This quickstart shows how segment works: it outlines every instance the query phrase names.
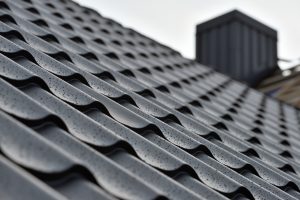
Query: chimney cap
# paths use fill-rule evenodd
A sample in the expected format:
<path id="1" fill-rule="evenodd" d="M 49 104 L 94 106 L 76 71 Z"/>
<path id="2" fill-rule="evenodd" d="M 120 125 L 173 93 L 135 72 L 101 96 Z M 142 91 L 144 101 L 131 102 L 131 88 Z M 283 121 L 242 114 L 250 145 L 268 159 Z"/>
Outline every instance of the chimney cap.
<path id="1" fill-rule="evenodd" d="M 205 30 L 217 27 L 218 26 L 224 25 L 224 24 L 236 21 L 243 22 L 241 23 L 246 24 L 256 30 L 263 32 L 273 38 L 277 40 L 277 31 L 256 20 L 237 10 L 233 10 L 229 12 L 217 17 L 197 25 L 197 34 L 204 31 Z"/>

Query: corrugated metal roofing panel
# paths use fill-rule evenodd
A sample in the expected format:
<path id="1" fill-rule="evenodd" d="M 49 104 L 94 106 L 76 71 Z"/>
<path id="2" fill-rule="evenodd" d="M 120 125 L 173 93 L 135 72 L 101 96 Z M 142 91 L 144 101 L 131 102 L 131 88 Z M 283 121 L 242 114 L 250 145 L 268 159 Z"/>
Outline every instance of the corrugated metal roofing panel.
<path id="1" fill-rule="evenodd" d="M 193 61 L 181 57 L 177 52 L 117 23 L 71 1 L 42 1 L 36 0 L 14 1 L 0 2 L 0 154 L 0 197 L 12 199 L 177 199 L 226 199 L 231 198 L 262 199 L 299 199 L 300 174 L 299 116 L 299 112 L 294 108 L 271 99 L 246 86 Z"/>

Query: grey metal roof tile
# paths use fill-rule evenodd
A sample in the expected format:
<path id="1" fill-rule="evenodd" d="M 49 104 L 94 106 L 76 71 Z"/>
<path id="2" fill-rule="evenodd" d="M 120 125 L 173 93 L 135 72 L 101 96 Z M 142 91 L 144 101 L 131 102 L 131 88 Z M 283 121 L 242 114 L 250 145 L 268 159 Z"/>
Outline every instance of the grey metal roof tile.
<path id="1" fill-rule="evenodd" d="M 11 118 L 6 116 L 2 111 L 1 113 L 1 127 L 5 130 L 1 132 L 1 149 L 4 155 L 8 157 L 12 160 L 18 164 L 22 166 L 33 170 L 42 173 L 51 173 L 55 174 L 69 169 L 76 164 L 74 160 L 61 152 L 57 149 L 50 143 L 45 140 L 40 136 L 35 134 L 35 132 L 27 127 Z M 13 132 L 9 133 L 9 130 L 14 130 Z M 48 153 L 46 158 L 45 153 Z"/>
<path id="2" fill-rule="evenodd" d="M 92 200 L 95 199 L 112 200 L 116 200 L 116 198 L 110 194 L 109 194 L 99 187 L 94 183 L 93 183 L 88 180 L 84 179 L 84 178 L 77 175 L 69 175 L 71 176 L 64 179 L 66 180 L 60 181 L 62 182 L 58 184 L 54 184 L 53 188 L 69 199 L 79 200 L 82 199 Z"/>
<path id="3" fill-rule="evenodd" d="M 243 186 L 239 184 L 235 181 L 226 176 L 216 169 L 211 167 L 204 162 L 187 153 L 181 149 L 173 145 L 167 141 L 154 134 L 149 134 L 148 133 L 147 138 L 156 144 L 160 146 L 174 155 L 188 164 L 194 169 L 197 174 L 198 178 L 203 182 L 209 186 L 221 192 L 228 193 L 234 193 L 242 187 Z M 223 179 L 226 179 L 226 185 L 224 181 L 219 181 Z"/>
<path id="4" fill-rule="evenodd" d="M 57 145 L 60 149 L 77 159 L 78 164 L 87 168 L 92 174 L 98 183 L 98 184 L 111 193 L 120 198 L 134 199 L 138 199 L 143 198 L 152 199 L 160 195 L 157 190 L 154 189 L 141 180 L 140 180 L 124 168 L 114 162 L 103 154 L 96 151 L 89 146 L 77 140 L 61 129 L 51 126 L 44 126 L 39 130 L 42 135 L 50 141 Z M 110 171 L 110 174 L 105 172 Z"/>
<path id="5" fill-rule="evenodd" d="M 39 104 L 29 97 L 25 95 L 20 91 L 2 79 L 0 77 L 0 84 L 1 92 L 0 97 L 1 99 L 0 103 L 1 105 L 1 109 L 19 118 L 21 118 L 25 120 L 37 121 L 38 120 L 44 119 L 51 115 L 51 111 L 50 113 L 47 109 L 42 108 Z"/>
<path id="6" fill-rule="evenodd" d="M 69 0 L 53 1 L 26 0 L 13 1 L 0 2 L 0 90 L 0 124 L 4 127 L 0 131 L 0 156 L 6 156 L 0 162 L 9 173 L 5 177 L 13 181 L 9 191 L 16 191 L 20 186 L 16 181 L 27 182 L 27 187 L 22 188 L 26 197 L 33 191 L 32 198 L 40 198 L 40 194 L 50 198 L 91 199 L 99 198 L 106 199 L 120 198 L 125 199 L 224 199 L 228 198 L 247 199 L 288 199 L 299 198 L 300 174 L 299 159 L 299 113 L 296 109 L 268 98 L 246 86 L 193 61 L 183 58 L 179 53 L 119 24 Z M 8 191 L 7 196 L 17 199 L 19 194 Z M 24 170 L 14 170 L 21 166 Z"/>
<path id="7" fill-rule="evenodd" d="M 162 170 L 170 171 L 174 171 L 186 164 L 182 162 L 175 157 L 169 154 L 162 149 L 148 141 L 140 135 L 143 134 L 142 131 L 138 131 L 141 134 L 130 131 L 108 117 L 104 115 L 99 112 L 91 112 L 93 113 L 88 113 L 88 117 L 89 116 L 96 121 L 101 124 L 105 124 L 107 128 L 114 132 L 118 135 L 126 140 L 132 147 L 140 158 L 149 164 Z M 145 132 L 153 131 L 145 128 Z"/>
<path id="8" fill-rule="evenodd" d="M 198 196 L 194 193 L 176 182 L 162 173 L 148 166 L 128 153 L 122 152 L 115 152 L 113 153 L 108 156 L 121 165 L 125 168 L 138 176 L 139 176 L 143 177 L 144 181 L 146 181 L 152 185 L 166 194 L 169 198 L 174 199 L 196 199 L 201 198 L 201 194 L 200 196 Z M 215 195 L 218 196 L 218 195 L 215 191 L 207 189 L 210 193 L 211 195 Z"/>
<path id="9" fill-rule="evenodd" d="M 212 189 L 208 187 L 204 184 L 198 181 L 192 177 L 185 174 L 181 174 L 175 177 L 175 178 L 179 183 L 188 188 L 197 194 L 201 195 L 204 199 L 228 199 L 228 198 L 217 193 L 212 191 Z"/>
<path id="10" fill-rule="evenodd" d="M 12 197 L 16 199 L 43 199 L 47 200 L 62 199 L 60 200 L 67 199 L 62 195 L 61 195 L 56 191 L 48 186 L 44 183 L 33 176 L 1 155 L 0 158 L 0 169 L 1 167 L 0 176 L 1 174 L 0 190 L 1 198 L 7 199 L 11 199 Z"/>
<path id="11" fill-rule="evenodd" d="M 47 92 L 39 87 L 33 86 L 28 86 L 30 87 L 23 88 L 23 92 L 40 103 L 45 109 L 49 109 L 53 113 L 54 113 L 59 117 L 65 122 L 66 126 L 73 135 L 90 144 L 100 146 L 107 147 L 121 141 L 121 139 L 112 132 L 109 131 L 106 127 L 99 124 L 92 120 L 88 117 L 82 113 L 56 97 Z"/>

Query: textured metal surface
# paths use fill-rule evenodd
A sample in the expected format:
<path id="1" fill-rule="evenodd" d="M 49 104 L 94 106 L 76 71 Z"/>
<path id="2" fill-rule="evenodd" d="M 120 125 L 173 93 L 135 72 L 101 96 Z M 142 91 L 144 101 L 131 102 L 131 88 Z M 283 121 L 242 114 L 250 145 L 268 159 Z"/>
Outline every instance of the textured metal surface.
<path id="1" fill-rule="evenodd" d="M 0 198 L 7 199 L 225 199 L 231 198 L 242 199 L 299 199 L 300 173 L 299 112 L 294 108 L 271 99 L 251 89 L 246 86 L 195 62 L 184 58 L 170 48 L 163 46 L 144 36 L 71 1 L 10 0 L 0 3 L 0 185 Z"/>
<path id="2" fill-rule="evenodd" d="M 214 68 L 215 70 L 228 75 L 235 79 L 246 82 L 251 85 L 255 85 L 267 74 L 273 71 L 277 66 L 277 32 L 263 24 L 255 20 L 236 10 L 233 11 L 198 25 L 197 24 L 196 45 L 196 61 Z"/>

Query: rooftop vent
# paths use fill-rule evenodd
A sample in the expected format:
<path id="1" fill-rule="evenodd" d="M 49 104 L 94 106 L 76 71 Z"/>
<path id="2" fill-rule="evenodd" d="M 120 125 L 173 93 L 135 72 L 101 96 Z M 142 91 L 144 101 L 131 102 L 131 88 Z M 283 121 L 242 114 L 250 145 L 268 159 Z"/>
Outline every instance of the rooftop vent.
<path id="1" fill-rule="evenodd" d="M 252 86 L 256 85 L 261 80 L 272 71 L 277 68 L 277 32 L 273 29 L 238 11 L 235 10 L 228 13 L 198 25 L 197 24 L 196 43 L 196 60 L 201 63 L 209 66 L 220 72 L 227 74 L 233 78 L 247 83 Z"/>

